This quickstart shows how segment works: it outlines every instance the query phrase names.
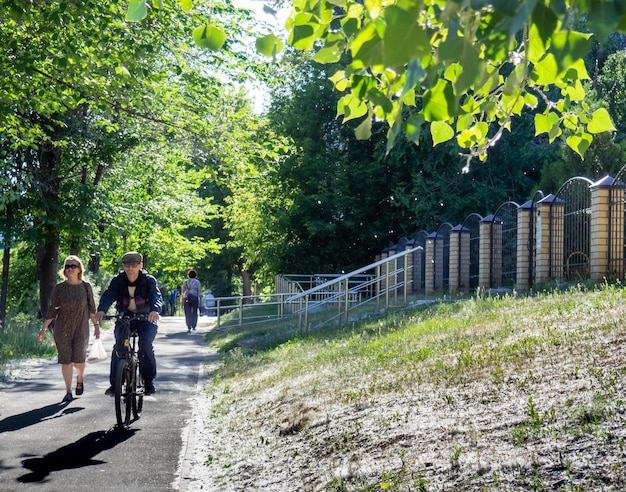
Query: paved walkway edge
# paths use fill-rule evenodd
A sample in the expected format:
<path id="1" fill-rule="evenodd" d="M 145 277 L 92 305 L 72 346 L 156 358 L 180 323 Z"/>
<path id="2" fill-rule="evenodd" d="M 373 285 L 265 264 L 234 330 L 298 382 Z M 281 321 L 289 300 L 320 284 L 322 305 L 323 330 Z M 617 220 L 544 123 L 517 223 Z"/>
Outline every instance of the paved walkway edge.
<path id="1" fill-rule="evenodd" d="M 190 419 L 187 425 L 182 429 L 182 446 L 175 481 L 172 485 L 172 489 L 176 491 L 183 492 L 187 491 L 194 481 L 192 475 L 192 469 L 195 463 L 194 456 L 197 446 L 196 437 L 203 434 L 196 431 L 198 426 L 202 424 L 207 415 L 200 415 L 205 406 L 199 404 L 201 398 L 205 398 L 204 391 L 206 376 L 206 361 L 202 361 L 199 365 L 197 373 L 197 379 L 195 393 L 190 402 L 192 411 Z"/>

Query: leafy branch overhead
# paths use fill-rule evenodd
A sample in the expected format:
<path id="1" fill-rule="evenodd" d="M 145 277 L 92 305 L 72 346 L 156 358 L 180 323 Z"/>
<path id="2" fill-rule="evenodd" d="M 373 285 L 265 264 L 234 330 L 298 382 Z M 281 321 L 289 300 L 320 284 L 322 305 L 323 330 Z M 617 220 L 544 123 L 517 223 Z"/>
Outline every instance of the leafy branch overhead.
<path id="1" fill-rule="evenodd" d="M 345 93 L 338 105 L 338 113 L 346 121 L 356 118 L 364 119 L 357 130 L 363 138 L 368 137 L 372 121 L 383 120 L 389 124 L 389 149 L 400 130 L 418 144 L 421 129 L 428 124 L 435 145 L 455 137 L 470 163 L 473 156 L 485 161 L 488 150 L 510 126 L 512 117 L 521 114 L 525 107 L 541 111 L 536 117 L 536 135 L 547 133 L 551 141 L 564 134 L 570 147 L 582 157 L 596 133 L 614 130 L 607 111 L 601 108 L 593 112 L 585 102 L 584 80 L 590 79 L 582 58 L 590 51 L 592 33 L 601 41 L 619 27 L 624 14 L 618 2 L 554 1 L 497 2 L 477 1 L 400 0 L 390 4 L 375 0 L 360 3 L 349 0 L 315 1 L 294 0 L 292 15 L 288 22 L 290 44 L 306 50 L 321 45 L 314 58 L 321 63 L 334 63 L 345 54 L 350 55 L 350 64 L 332 77 L 336 88 Z M 591 33 L 579 32 L 572 27 L 574 18 L 584 16 Z"/>
<path id="2" fill-rule="evenodd" d="M 423 129 L 429 128 L 434 145 L 455 138 L 469 164 L 473 158 L 486 159 L 488 151 L 510 127 L 512 118 L 528 108 L 537 111 L 536 135 L 546 133 L 551 141 L 564 135 L 569 146 L 583 158 L 595 134 L 615 129 L 605 109 L 592 111 L 585 101 L 585 81 L 590 78 L 582 58 L 590 51 L 592 35 L 601 43 L 614 31 L 626 31 L 626 3 L 619 1 L 557 0 L 502 1 L 470 0 L 292 0 L 291 14 L 287 21 L 288 41 L 295 48 L 312 51 L 317 62 L 331 64 L 347 57 L 349 64 L 331 77 L 336 89 L 344 94 L 337 105 L 337 113 L 344 121 L 361 120 L 355 132 L 360 139 L 370 138 L 372 121 L 385 121 L 389 125 L 388 150 L 393 147 L 396 136 L 402 131 L 416 144 Z M 136 21 L 145 8 L 146 0 L 133 0 L 129 7 L 129 18 Z M 266 54 L 276 54 L 266 38 L 258 50 Z M 583 20 L 587 33 L 574 28 L 576 20 Z M 180 5 L 189 9 L 191 0 L 182 0 Z M 214 37 L 207 29 L 204 36 Z"/>

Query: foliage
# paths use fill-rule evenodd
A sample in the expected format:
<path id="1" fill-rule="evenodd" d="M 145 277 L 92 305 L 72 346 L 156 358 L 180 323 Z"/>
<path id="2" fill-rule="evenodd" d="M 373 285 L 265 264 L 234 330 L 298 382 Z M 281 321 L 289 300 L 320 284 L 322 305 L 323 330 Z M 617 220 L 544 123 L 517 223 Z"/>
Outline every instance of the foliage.
<path id="1" fill-rule="evenodd" d="M 178 18 L 178 7 L 167 5 L 152 12 L 148 28 L 124 21 L 126 7 L 118 2 L 68 1 L 2 3 L 0 33 L 6 45 L 0 59 L 4 67 L 0 89 L 0 143 L 5 173 L 0 180 L 2 191 L 2 230 L 18 243 L 23 243 L 37 255 L 42 310 L 55 281 L 59 250 L 100 257 L 105 268 L 117 263 L 122 249 L 143 249 L 153 268 L 172 282 L 208 250 L 217 251 L 214 242 L 188 235 L 189 228 L 205 227 L 215 210 L 208 199 L 198 199 L 196 191 L 201 179 L 192 157 L 202 153 L 217 140 L 234 141 L 216 132 L 216 103 L 229 89 L 229 80 L 243 81 L 251 75 L 251 65 L 241 62 L 237 40 L 226 41 L 219 53 L 206 53 L 181 42 L 186 32 L 202 16 L 202 11 Z M 230 31 L 244 37 L 248 13 L 233 9 L 228 3 L 216 7 L 213 12 Z M 217 150 L 201 175 L 208 176 L 221 154 Z"/>
<path id="2" fill-rule="evenodd" d="M 571 29 L 571 17 L 585 15 L 589 29 L 602 41 L 617 27 L 624 12 L 611 3 L 571 1 L 565 2 L 529 2 L 503 3 L 430 0 L 426 1 L 402 0 L 387 5 L 378 1 L 357 2 L 352 0 L 314 1 L 294 0 L 292 14 L 288 22 L 289 42 L 296 48 L 316 51 L 315 60 L 324 63 L 336 63 L 345 52 L 352 59 L 346 69 L 337 71 L 332 77 L 335 87 L 345 94 L 339 102 L 337 112 L 344 120 L 361 119 L 357 134 L 362 138 L 369 138 L 372 121 L 378 119 L 386 121 L 390 127 L 388 148 L 392 148 L 396 136 L 403 130 L 413 142 L 418 143 L 422 126 L 429 125 L 434 145 L 456 137 L 456 142 L 465 152 L 467 166 L 474 156 L 485 161 L 489 147 L 493 146 L 510 127 L 513 116 L 520 115 L 525 108 L 536 109 L 541 102 L 545 109 L 535 117 L 536 134 L 547 133 L 551 141 L 562 135 L 567 136 L 567 144 L 583 158 L 593 135 L 614 129 L 605 109 L 593 111 L 584 103 L 585 92 L 581 82 L 589 78 L 582 59 L 591 47 L 589 34 Z M 545 91 L 554 84 L 559 91 Z"/>

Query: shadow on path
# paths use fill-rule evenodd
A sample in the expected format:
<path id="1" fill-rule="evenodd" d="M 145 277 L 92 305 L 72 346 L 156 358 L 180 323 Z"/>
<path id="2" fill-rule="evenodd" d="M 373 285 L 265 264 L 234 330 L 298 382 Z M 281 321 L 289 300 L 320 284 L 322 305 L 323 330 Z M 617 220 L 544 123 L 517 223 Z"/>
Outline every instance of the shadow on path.
<path id="1" fill-rule="evenodd" d="M 0 421 L 0 434 L 4 432 L 16 431 L 38 423 L 43 421 L 61 417 L 82 410 L 81 407 L 68 409 L 57 415 L 58 412 L 66 407 L 69 404 L 64 402 L 44 406 L 44 407 L 8 417 Z"/>
<path id="2" fill-rule="evenodd" d="M 132 437 L 137 431 L 133 429 L 123 432 L 113 429 L 114 430 L 92 432 L 75 442 L 62 447 L 42 457 L 25 459 L 22 463 L 24 468 L 31 470 L 31 472 L 21 476 L 16 480 L 23 483 L 43 482 L 51 472 L 69 469 L 74 469 L 104 463 L 103 461 L 92 459 L 101 452 L 110 449 Z"/>

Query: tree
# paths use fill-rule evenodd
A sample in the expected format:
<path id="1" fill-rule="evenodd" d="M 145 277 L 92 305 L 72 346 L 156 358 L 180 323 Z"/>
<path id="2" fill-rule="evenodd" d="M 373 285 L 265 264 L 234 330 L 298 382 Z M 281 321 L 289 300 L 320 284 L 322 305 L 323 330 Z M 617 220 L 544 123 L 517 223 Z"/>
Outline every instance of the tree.
<path id="1" fill-rule="evenodd" d="M 6 47 L 0 55 L 3 71 L 0 77 L 0 110 L 2 143 L 9 156 L 5 163 L 20 163 L 23 179 L 12 182 L 25 207 L 10 213 L 24 217 L 31 227 L 19 238 L 37 246 L 37 265 L 40 287 L 40 311 L 45 314 L 50 293 L 56 282 L 60 240 L 65 241 L 71 251 L 77 251 L 120 217 L 104 222 L 98 212 L 112 208 L 112 204 L 99 199 L 109 195 L 99 188 L 105 175 L 127 166 L 129 153 L 141 142 L 159 146 L 175 142 L 190 155 L 198 142 L 219 137 L 211 134 L 209 126 L 212 113 L 210 106 L 225 83 L 220 78 L 231 71 L 243 74 L 247 68 L 242 65 L 221 74 L 209 75 L 205 68 L 208 62 L 215 69 L 226 66 L 236 43 L 229 43 L 219 55 L 190 54 L 192 49 L 180 41 L 194 20 L 194 16 L 176 18 L 177 8 L 165 6 L 151 16 L 148 29 L 124 22 L 125 7 L 114 2 L 64 0 L 45 2 L 22 2 L 9 0 L 0 6 L 0 34 Z M 241 33 L 240 16 L 233 15 L 229 28 Z M 139 152 L 151 147 L 145 144 Z M 148 162 L 153 156 L 143 155 Z M 139 198 L 153 196 L 149 192 Z"/>

